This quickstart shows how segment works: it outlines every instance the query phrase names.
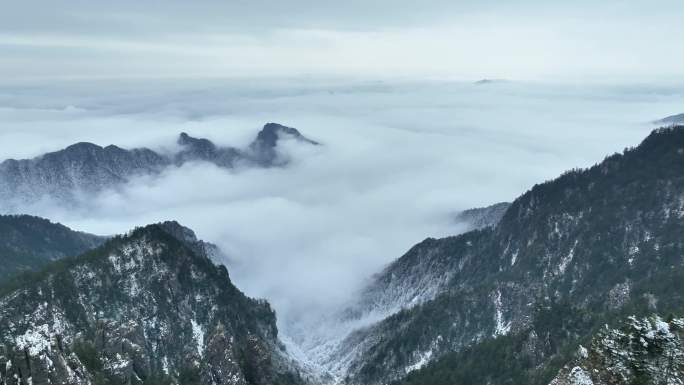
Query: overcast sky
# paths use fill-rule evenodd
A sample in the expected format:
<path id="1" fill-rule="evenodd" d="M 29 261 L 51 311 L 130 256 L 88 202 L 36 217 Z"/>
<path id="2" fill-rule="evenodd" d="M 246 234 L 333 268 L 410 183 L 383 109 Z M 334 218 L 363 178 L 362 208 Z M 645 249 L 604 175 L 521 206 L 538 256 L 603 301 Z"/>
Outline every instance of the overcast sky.
<path id="1" fill-rule="evenodd" d="M 0 15 L 0 71 L 5 74 L 4 81 L 29 78 L 118 77 L 199 77 L 330 76 L 475 79 L 480 78 L 505 78 L 535 80 L 630 81 L 679 80 L 684 72 L 681 38 L 684 34 L 684 3 L 678 0 L 580 1 L 425 0 L 322 1 L 306 0 L 203 1 L 197 2 L 176 0 L 154 1 L 42 1 L 4 1 Z"/>

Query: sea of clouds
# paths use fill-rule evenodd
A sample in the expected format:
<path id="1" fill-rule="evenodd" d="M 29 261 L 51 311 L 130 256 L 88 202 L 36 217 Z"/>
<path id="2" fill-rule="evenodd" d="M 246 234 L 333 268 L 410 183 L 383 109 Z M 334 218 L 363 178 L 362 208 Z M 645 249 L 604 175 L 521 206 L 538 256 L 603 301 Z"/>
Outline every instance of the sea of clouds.
<path id="1" fill-rule="evenodd" d="M 173 219 L 195 230 L 200 238 L 216 243 L 228 254 L 232 280 L 249 295 L 267 298 L 274 306 L 283 325 L 290 318 L 327 311 L 347 301 L 369 277 L 421 239 L 457 234 L 466 228 L 452 219 L 459 210 L 512 200 L 534 184 L 552 178 L 570 168 L 591 166 L 611 153 L 639 143 L 653 127 L 653 120 L 684 111 L 684 88 L 672 86 L 564 85 L 506 82 L 479 84 L 459 82 L 383 82 L 300 79 L 286 80 L 196 80 L 96 81 L 7 84 L 0 86 L 0 159 L 31 157 L 81 141 L 173 151 L 179 132 L 209 138 L 218 144 L 244 147 L 267 121 L 293 126 L 324 146 L 308 146 L 292 141 L 282 142 L 280 150 L 293 160 L 286 168 L 224 170 L 209 164 L 196 163 L 170 169 L 159 176 L 136 178 L 123 188 L 91 197 L 75 210 L 45 203 L 21 208 L 21 212 L 43 216 L 80 230 L 101 234 L 121 233 L 139 225 Z"/>

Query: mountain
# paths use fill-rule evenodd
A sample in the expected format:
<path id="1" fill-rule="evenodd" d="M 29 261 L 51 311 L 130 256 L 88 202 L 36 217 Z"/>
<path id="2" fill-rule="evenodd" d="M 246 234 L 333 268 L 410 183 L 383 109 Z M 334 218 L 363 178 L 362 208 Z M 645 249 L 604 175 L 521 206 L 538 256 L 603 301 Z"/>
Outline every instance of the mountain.
<path id="1" fill-rule="evenodd" d="M 586 341 L 602 325 L 632 314 L 643 316 L 655 311 L 663 313 L 684 309 L 684 244 L 681 237 L 684 228 L 684 126 L 657 129 L 637 147 L 609 157 L 589 169 L 571 171 L 552 181 L 536 185 L 512 203 L 497 225 L 442 239 L 428 239 L 416 246 L 381 273 L 371 297 L 410 305 L 397 308 L 398 312 L 354 331 L 326 351 L 323 363 L 338 363 L 327 366 L 346 384 L 383 384 L 404 378 L 413 371 L 451 378 L 459 370 L 468 374 L 466 383 L 509 383 L 548 384 L 582 341 Z"/>
<path id="2" fill-rule="evenodd" d="M 301 384 L 296 365 L 291 362 L 278 338 L 274 312 L 265 301 L 248 298 L 231 283 L 226 267 L 213 264 L 197 240 L 174 221 L 136 229 L 125 236 L 117 236 L 98 248 L 78 257 L 62 259 L 40 272 L 25 276 L 11 284 L 0 287 L 0 347 L 0 384 L 203 384 Z"/>
<path id="3" fill-rule="evenodd" d="M 78 143 L 56 152 L 48 153 L 32 159 L 17 160 L 11 159 L 0 163 L 0 197 L 5 203 L 13 201 L 34 202 L 46 197 L 50 197 L 60 201 L 74 200 L 79 194 L 90 194 L 125 183 L 135 175 L 158 173 L 170 163 L 165 157 L 148 149 L 139 149 L 127 150 L 114 146 L 101 147 L 90 143 Z"/>
<path id="4" fill-rule="evenodd" d="M 354 385 L 404 384 L 504 384 L 557 385 L 681 383 L 684 374 L 682 340 L 684 301 L 684 126 L 654 130 L 639 146 L 610 156 L 589 169 L 573 170 L 530 189 L 505 207 L 470 210 L 474 230 L 457 236 L 424 240 L 376 275 L 349 307 L 316 325 L 302 325 L 293 341 L 308 362 L 294 363 L 278 338 L 274 314 L 266 302 L 247 298 L 230 281 L 227 270 L 211 262 L 223 258 L 216 247 L 198 239 L 192 231 L 172 221 L 135 230 L 81 256 L 52 263 L 43 270 L 0 285 L 0 348 L 0 384 L 37 383 L 97 384 L 110 383 L 153 384 L 299 384 L 309 382 Z M 218 154 L 202 140 L 195 147 L 202 154 Z M 322 374 L 309 378 L 309 369 L 321 370 Z"/>
<path id="5" fill-rule="evenodd" d="M 579 347 L 576 360 L 562 369 L 550 385 L 581 385 L 590 384 L 597 385 L 620 384 L 680 384 L 684 382 L 684 318 L 673 318 L 664 321 L 659 315 L 641 318 L 631 317 L 617 328 L 604 328 L 594 337 L 589 348 Z"/>
<path id="6" fill-rule="evenodd" d="M 417 371 L 411 373 L 396 385 L 416 385 L 423 384 L 440 385 L 470 383 L 524 384 L 529 382 L 529 370 L 546 371 L 544 378 L 553 378 L 542 383 L 554 385 L 680 384 L 684 378 L 684 347 L 682 340 L 684 329 L 684 318 L 672 316 L 666 321 L 656 314 L 639 318 L 632 316 L 620 320 L 612 327 L 605 325 L 596 330 L 594 336 L 575 345 L 564 354 L 570 357 L 566 363 L 542 364 L 542 368 L 534 367 L 539 346 L 531 345 L 529 336 L 511 335 L 488 340 L 447 356 Z M 538 338 L 534 344 L 540 345 Z"/>
<path id="7" fill-rule="evenodd" d="M 458 260 L 447 258 L 450 253 L 468 253 L 460 244 L 455 244 L 453 248 L 445 247 L 443 241 L 429 238 L 409 249 L 406 254 L 373 276 L 368 283 L 354 296 L 354 300 L 341 310 L 327 315 L 313 324 L 296 324 L 288 325 L 288 334 L 297 346 L 320 370 L 329 374 L 334 378 L 343 376 L 357 346 L 344 341 L 345 337 L 353 335 L 355 331 L 403 310 L 408 309 L 433 299 L 447 287 L 457 268 Z M 503 202 L 486 207 L 466 210 L 458 214 L 455 219 L 460 223 L 466 223 L 470 229 L 478 229 L 494 227 L 501 219 L 510 203 Z M 349 348 L 340 350 L 341 345 Z M 436 254 L 441 254 L 442 258 L 437 258 Z M 424 257 L 431 254 L 431 258 Z"/>
<path id="8" fill-rule="evenodd" d="M 457 214 L 455 221 L 468 224 L 471 230 L 477 229 L 481 229 L 489 227 L 495 227 L 500 221 L 510 205 L 510 202 L 501 202 L 489 206 L 465 210 Z"/>
<path id="9" fill-rule="evenodd" d="M 15 160 L 10 159 L 0 163 L 0 201 L 11 208 L 19 204 L 38 202 L 43 199 L 51 198 L 61 203 L 72 203 L 82 197 L 87 197 L 103 190 L 115 188 L 124 184 L 134 177 L 144 175 L 155 175 L 172 166 L 180 166 L 188 162 L 204 161 L 225 168 L 231 168 L 241 164 L 253 167 L 270 167 L 287 165 L 288 160 L 282 157 L 278 151 L 279 140 L 289 138 L 310 145 L 317 145 L 318 143 L 304 137 L 296 129 L 273 123 L 267 123 L 247 149 L 217 146 L 207 139 L 193 137 L 185 133 L 181 133 L 178 139 L 179 150 L 172 154 L 159 153 L 146 148 L 128 150 L 112 145 L 103 147 L 90 143 L 77 143 L 62 150 L 42 155 L 32 159 Z"/>
<path id="10" fill-rule="evenodd" d="M 356 320 L 370 316 L 374 318 L 390 315 L 404 309 L 412 307 L 434 298 L 443 290 L 445 285 L 451 280 L 452 273 L 458 269 L 449 262 L 455 262 L 447 257 L 437 258 L 436 254 L 445 254 L 461 252 L 467 253 L 467 250 L 458 251 L 453 249 L 444 247 L 442 242 L 433 238 L 428 238 L 413 247 L 404 255 L 373 276 L 369 283 L 357 294 L 355 302 L 345 309 L 342 318 Z M 457 222 L 466 224 L 471 229 L 483 229 L 495 227 L 499 222 L 510 205 L 508 202 L 502 202 L 490 206 L 465 210 L 459 213 L 455 218 Z M 432 255 L 432 258 L 423 258 L 427 255 Z"/>
<path id="11" fill-rule="evenodd" d="M 269 167 L 275 165 L 282 165 L 288 161 L 284 159 L 279 159 L 277 148 L 278 143 L 281 138 L 290 138 L 299 142 L 311 145 L 320 145 L 320 143 L 309 139 L 303 136 L 298 130 L 275 123 L 267 123 L 259 133 L 253 142 L 248 147 L 254 162 L 264 167 Z"/>
<path id="12" fill-rule="evenodd" d="M 509 81 L 510 80 L 502 79 L 495 79 L 483 78 L 485 79 L 481 79 L 474 82 L 475 85 L 484 85 L 502 83 L 508 83 Z"/>
<path id="13" fill-rule="evenodd" d="M 193 230 L 180 224 L 176 221 L 167 221 L 156 224 L 166 232 L 181 242 L 196 254 L 206 256 L 213 262 L 218 265 L 228 265 L 228 258 L 218 246 L 212 243 L 198 239 Z"/>
<path id="14" fill-rule="evenodd" d="M 215 164 L 220 167 L 229 168 L 234 167 L 236 163 L 246 157 L 240 150 L 230 147 L 221 148 L 217 146 L 208 139 L 191 137 L 186 133 L 181 133 L 177 142 L 181 149 L 178 153 L 173 156 L 173 163 L 180 166 L 187 162 L 198 161 L 203 161 Z"/>
<path id="15" fill-rule="evenodd" d="M 657 124 L 672 125 L 684 124 L 684 113 L 680 114 L 674 115 L 672 115 L 659 120 L 656 122 Z"/>
<path id="16" fill-rule="evenodd" d="M 53 261 L 69 256 L 75 256 L 100 245 L 105 242 L 105 238 L 81 232 L 74 231 L 65 226 L 41 218 L 24 215 L 13 216 L 0 215 L 0 284 L 21 272 L 38 270 Z"/>

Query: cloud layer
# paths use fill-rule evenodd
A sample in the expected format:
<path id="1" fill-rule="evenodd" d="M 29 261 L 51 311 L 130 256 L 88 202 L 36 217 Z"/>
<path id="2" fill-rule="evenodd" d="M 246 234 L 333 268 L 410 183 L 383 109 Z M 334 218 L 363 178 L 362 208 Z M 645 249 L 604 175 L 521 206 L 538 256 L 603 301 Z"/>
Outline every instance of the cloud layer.
<path id="1" fill-rule="evenodd" d="M 25 79 L 37 78 L 206 77 L 333 75 L 392 78 L 456 77 L 462 79 L 501 77 L 530 80 L 577 79 L 599 81 L 622 79 L 681 79 L 683 54 L 677 49 L 684 27 L 680 22 L 683 4 L 676 0 L 659 0 L 546 2 L 537 0 L 431 1 L 387 0 L 342 2 L 301 0 L 284 2 L 275 0 L 243 1 L 205 1 L 201 5 L 179 0 L 141 2 L 128 0 L 114 2 L 57 0 L 48 3 L 31 0 L 6 4 L 0 17 L 0 46 L 3 52 L 0 71 Z"/>
<path id="2" fill-rule="evenodd" d="M 611 153 L 636 144 L 650 131 L 650 121 L 682 110 L 684 91 L 675 87 L 580 87 L 502 82 L 483 85 L 449 82 L 380 83 L 211 81 L 205 82 L 158 82 L 67 82 L 50 85 L 0 88 L 0 158 L 32 156 L 79 141 L 127 146 L 172 147 L 177 134 L 183 131 L 228 145 L 245 146 L 264 122 L 273 121 L 297 127 L 303 134 L 325 145 L 313 147 L 285 141 L 283 149 L 294 161 L 288 168 L 223 170 L 208 164 L 191 164 L 169 170 L 160 177 L 140 177 L 118 192 L 107 192 L 85 203 L 80 210 L 68 210 L 46 203 L 22 210 L 63 222 L 78 229 L 104 234 L 118 233 L 146 223 L 174 219 L 196 230 L 200 237 L 220 245 L 229 255 L 231 276 L 250 295 L 269 298 L 283 321 L 300 314 L 326 311 L 326 306 L 343 303 L 364 280 L 423 238 L 459 233 L 463 225 L 453 222 L 453 214 L 458 210 L 512 199 L 537 182 L 549 179 L 570 168 L 589 166 Z"/>

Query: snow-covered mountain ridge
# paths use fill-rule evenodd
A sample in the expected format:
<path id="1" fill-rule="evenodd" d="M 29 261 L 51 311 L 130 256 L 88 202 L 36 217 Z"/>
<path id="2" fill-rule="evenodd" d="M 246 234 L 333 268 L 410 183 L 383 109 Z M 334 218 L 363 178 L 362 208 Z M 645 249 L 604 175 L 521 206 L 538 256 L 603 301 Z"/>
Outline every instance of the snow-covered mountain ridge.
<path id="1" fill-rule="evenodd" d="M 164 384 L 301 384 L 297 367 L 288 357 L 278 338 L 274 312 L 265 301 L 248 298 L 231 284 L 226 267 L 214 265 L 193 237 L 175 238 L 181 228 L 175 222 L 138 228 L 125 236 L 115 237 L 103 246 L 77 258 L 68 258 L 50 266 L 45 270 L 0 288 L 0 347 L 0 384 Z"/>
<path id="2" fill-rule="evenodd" d="M 221 147 L 206 139 L 195 138 L 185 133 L 180 134 L 178 140 L 179 150 L 171 154 L 158 152 L 145 148 L 127 150 L 113 145 L 103 147 L 90 143 L 77 143 L 62 150 L 45 154 L 32 159 L 15 160 L 10 159 L 0 163 L 0 203 L 7 209 L 21 204 L 38 202 L 44 199 L 51 199 L 60 203 L 71 203 L 80 198 L 86 198 L 95 193 L 108 189 L 117 188 L 136 176 L 158 174 L 169 167 L 182 165 L 186 163 L 199 161 L 212 163 L 220 167 L 231 168 L 241 164 L 250 167 L 273 167 L 286 165 L 288 160 L 277 151 L 280 138 L 290 138 L 309 145 L 319 144 L 303 136 L 296 129 L 273 123 L 267 123 L 247 148 Z"/>

